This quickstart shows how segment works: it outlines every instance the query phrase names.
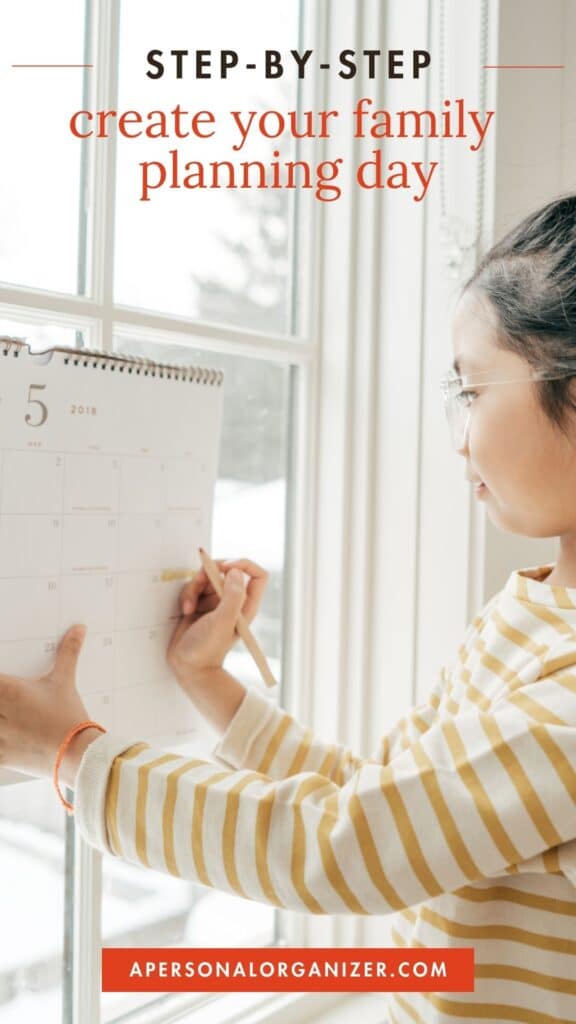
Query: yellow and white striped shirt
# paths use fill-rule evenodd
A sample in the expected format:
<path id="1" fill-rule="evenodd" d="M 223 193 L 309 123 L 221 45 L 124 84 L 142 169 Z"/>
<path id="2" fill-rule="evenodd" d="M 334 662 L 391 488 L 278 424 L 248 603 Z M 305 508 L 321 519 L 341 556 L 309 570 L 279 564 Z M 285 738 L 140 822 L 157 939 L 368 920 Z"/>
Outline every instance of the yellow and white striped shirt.
<path id="1" fill-rule="evenodd" d="M 406 993 L 390 995 L 391 1022 L 521 1021 L 530 1024 L 576 1023 L 576 590 L 545 584 L 550 565 L 515 572 L 470 625 L 456 656 L 442 668 L 430 696 L 387 734 L 372 757 L 360 758 L 341 746 L 322 742 L 262 694 L 249 690 L 213 753 L 222 765 L 178 755 L 118 735 L 102 734 L 85 750 L 76 781 L 76 822 L 85 839 L 96 848 L 138 864 L 279 907 L 318 914 L 394 914 L 392 934 L 398 946 L 474 946 L 477 978 L 474 993 Z"/>

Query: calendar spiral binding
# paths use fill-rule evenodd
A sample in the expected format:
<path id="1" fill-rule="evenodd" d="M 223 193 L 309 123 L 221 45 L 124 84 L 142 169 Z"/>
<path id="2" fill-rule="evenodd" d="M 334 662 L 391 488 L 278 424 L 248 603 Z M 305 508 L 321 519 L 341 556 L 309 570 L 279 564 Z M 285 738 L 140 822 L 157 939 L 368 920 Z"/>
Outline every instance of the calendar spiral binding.
<path id="1" fill-rule="evenodd" d="M 56 346 L 33 354 L 37 355 L 52 352 L 58 352 L 64 355 L 63 364 L 87 366 L 132 374 L 184 381 L 219 387 L 223 384 L 224 371 L 198 366 L 188 366 L 158 362 L 145 357 L 121 355 L 113 353 L 104 353 L 95 349 L 79 349 Z M 0 354 L 4 356 L 12 355 L 17 357 L 23 349 L 32 352 L 25 338 L 0 336 Z"/>

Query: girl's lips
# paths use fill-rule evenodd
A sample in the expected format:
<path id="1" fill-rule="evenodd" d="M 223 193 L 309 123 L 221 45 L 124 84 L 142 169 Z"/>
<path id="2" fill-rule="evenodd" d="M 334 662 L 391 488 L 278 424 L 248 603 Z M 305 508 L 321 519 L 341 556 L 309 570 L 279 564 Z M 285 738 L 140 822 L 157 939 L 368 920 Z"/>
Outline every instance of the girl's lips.
<path id="1" fill-rule="evenodd" d="M 482 480 L 478 478 L 474 478 L 466 473 L 466 478 L 469 482 L 473 484 L 475 493 L 478 494 L 482 494 L 488 491 L 488 489 Z"/>

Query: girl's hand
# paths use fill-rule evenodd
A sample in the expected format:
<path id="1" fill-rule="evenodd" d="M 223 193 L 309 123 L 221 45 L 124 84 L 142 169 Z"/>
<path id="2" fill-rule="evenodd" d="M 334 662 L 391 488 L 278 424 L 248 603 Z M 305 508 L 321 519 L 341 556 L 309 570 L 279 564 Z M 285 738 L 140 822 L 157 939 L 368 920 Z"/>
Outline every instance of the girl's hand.
<path id="1" fill-rule="evenodd" d="M 54 666 L 48 674 L 30 680 L 8 675 L 0 675 L 0 767 L 13 769 L 35 776 L 51 776 L 59 746 L 69 730 L 82 721 L 89 720 L 90 716 L 76 689 L 75 680 L 77 663 L 85 636 L 85 626 L 75 624 L 63 635 L 57 650 Z"/>
<path id="2" fill-rule="evenodd" d="M 184 685 L 193 683 L 195 677 L 214 668 L 220 668 L 227 654 L 238 638 L 234 628 L 241 612 L 248 623 L 254 619 L 263 597 L 269 575 L 262 567 L 246 559 L 224 561 L 219 559 L 215 563 L 220 571 L 225 573 L 223 595 L 221 600 L 206 576 L 204 568 L 200 569 L 194 579 L 183 588 L 180 595 L 181 619 L 177 624 L 167 649 L 167 659 L 179 682 Z M 247 588 L 243 573 L 247 574 L 249 578 Z"/>

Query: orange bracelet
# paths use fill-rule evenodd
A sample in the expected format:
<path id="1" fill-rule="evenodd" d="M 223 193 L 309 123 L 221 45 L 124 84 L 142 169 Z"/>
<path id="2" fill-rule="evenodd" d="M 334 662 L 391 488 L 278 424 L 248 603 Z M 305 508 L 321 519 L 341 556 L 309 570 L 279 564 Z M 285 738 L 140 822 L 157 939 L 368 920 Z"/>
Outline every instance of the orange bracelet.
<path id="1" fill-rule="evenodd" d="M 53 781 L 60 801 L 66 809 L 69 814 L 73 813 L 74 809 L 73 805 L 64 798 L 59 787 L 58 774 L 59 769 L 67 748 L 72 738 L 79 732 L 87 728 L 91 727 L 99 729 L 103 733 L 108 731 L 99 724 L 93 721 L 85 721 L 72 728 L 62 742 L 59 748 L 55 761 L 53 775 Z"/>

